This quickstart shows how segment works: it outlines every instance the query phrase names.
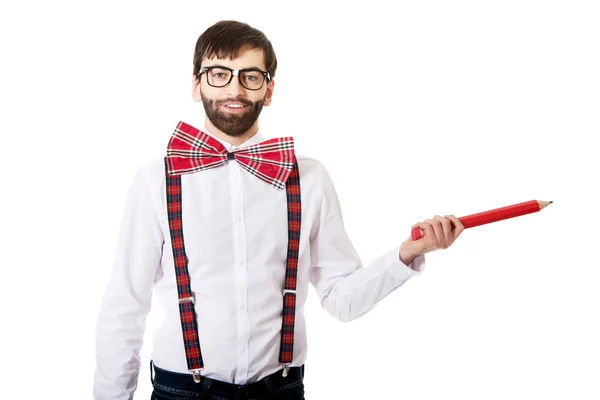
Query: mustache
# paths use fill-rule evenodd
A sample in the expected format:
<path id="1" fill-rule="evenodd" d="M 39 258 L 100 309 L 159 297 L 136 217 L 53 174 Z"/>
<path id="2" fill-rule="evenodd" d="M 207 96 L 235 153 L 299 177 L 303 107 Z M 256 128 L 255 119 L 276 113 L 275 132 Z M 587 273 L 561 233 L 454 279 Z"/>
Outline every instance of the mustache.
<path id="1" fill-rule="evenodd" d="M 216 105 L 219 106 L 223 105 L 223 104 L 231 102 L 235 102 L 240 103 L 247 106 L 252 106 L 255 104 L 254 103 L 248 100 L 241 97 L 236 97 L 238 98 L 231 98 L 223 100 L 216 101 Z"/>

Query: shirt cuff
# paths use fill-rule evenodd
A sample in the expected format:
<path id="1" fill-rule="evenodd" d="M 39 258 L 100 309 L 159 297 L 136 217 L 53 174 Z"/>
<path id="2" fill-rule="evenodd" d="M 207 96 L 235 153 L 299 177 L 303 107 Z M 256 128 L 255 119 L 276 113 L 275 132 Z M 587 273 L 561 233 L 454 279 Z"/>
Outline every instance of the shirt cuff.
<path id="1" fill-rule="evenodd" d="M 426 265 L 425 260 L 425 255 L 417 256 L 411 263 L 407 265 L 403 263 L 400 259 L 400 245 L 391 250 L 388 254 L 388 262 L 392 270 L 398 271 L 399 273 L 407 277 L 416 276 L 420 275 L 424 270 Z"/>

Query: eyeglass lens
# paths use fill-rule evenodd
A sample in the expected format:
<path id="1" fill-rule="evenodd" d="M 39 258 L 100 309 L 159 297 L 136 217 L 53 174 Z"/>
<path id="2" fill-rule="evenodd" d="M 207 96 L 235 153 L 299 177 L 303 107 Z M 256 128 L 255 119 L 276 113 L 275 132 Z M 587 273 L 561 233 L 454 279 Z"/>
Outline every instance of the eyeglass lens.
<path id="1" fill-rule="evenodd" d="M 256 90 L 262 87 L 265 77 L 260 71 L 241 71 L 239 74 L 239 80 L 242 86 L 251 90 Z M 207 72 L 208 83 L 212 86 L 221 87 L 228 85 L 232 78 L 232 72 L 226 69 L 220 68 L 210 68 Z"/>

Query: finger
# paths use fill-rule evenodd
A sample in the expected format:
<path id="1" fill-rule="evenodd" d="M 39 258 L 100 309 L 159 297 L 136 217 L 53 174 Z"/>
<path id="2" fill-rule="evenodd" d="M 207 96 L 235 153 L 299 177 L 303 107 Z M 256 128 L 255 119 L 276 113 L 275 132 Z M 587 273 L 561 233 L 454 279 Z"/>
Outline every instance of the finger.
<path id="1" fill-rule="evenodd" d="M 445 217 L 449 219 L 452 223 L 454 226 L 453 235 L 454 233 L 454 239 L 458 238 L 463 231 L 464 231 L 464 227 L 461 221 L 453 215 L 446 215 Z"/>
<path id="2" fill-rule="evenodd" d="M 442 242 L 444 240 L 444 236 L 443 229 L 441 225 L 440 221 L 439 221 L 435 219 L 427 219 L 429 220 L 425 220 L 425 222 L 429 223 L 435 233 L 434 239 L 435 239 L 438 244 Z"/>
<path id="3" fill-rule="evenodd" d="M 411 228 L 419 228 L 422 232 L 422 239 L 426 237 L 430 237 L 435 239 L 435 233 L 432 227 L 429 223 L 425 222 L 421 222 L 416 224 Z"/>
<path id="4" fill-rule="evenodd" d="M 450 220 L 447 219 L 438 215 L 437 215 L 433 218 L 435 219 L 441 223 L 443 233 L 444 237 L 444 241 L 451 242 L 453 237 L 452 233 L 452 229 Z"/>
<path id="5" fill-rule="evenodd" d="M 414 229 L 419 229 L 419 230 L 421 233 L 421 237 L 423 237 L 424 233 L 424 226 L 422 222 L 418 222 L 411 226 L 411 232 Z"/>

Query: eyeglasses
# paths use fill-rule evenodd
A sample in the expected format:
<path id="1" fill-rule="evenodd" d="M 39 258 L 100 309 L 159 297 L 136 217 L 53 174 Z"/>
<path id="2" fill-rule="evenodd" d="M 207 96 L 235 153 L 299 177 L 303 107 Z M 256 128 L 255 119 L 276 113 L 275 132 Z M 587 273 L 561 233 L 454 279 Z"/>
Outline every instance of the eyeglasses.
<path id="1" fill-rule="evenodd" d="M 237 75 L 240 83 L 243 87 L 249 90 L 258 90 L 262 88 L 265 80 L 270 81 L 270 75 L 269 73 L 256 68 L 252 68 L 239 70 L 235 70 L 221 66 L 210 66 L 206 67 L 202 67 L 198 74 L 199 80 L 202 73 L 206 72 L 207 80 L 208 84 L 213 87 L 225 87 L 230 83 L 234 75 Z"/>

